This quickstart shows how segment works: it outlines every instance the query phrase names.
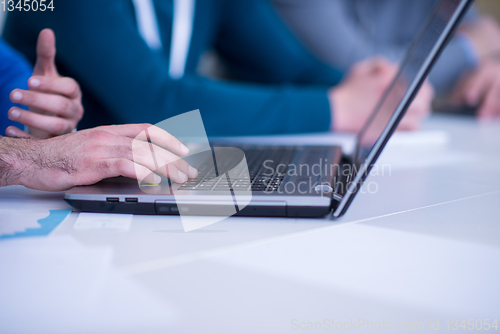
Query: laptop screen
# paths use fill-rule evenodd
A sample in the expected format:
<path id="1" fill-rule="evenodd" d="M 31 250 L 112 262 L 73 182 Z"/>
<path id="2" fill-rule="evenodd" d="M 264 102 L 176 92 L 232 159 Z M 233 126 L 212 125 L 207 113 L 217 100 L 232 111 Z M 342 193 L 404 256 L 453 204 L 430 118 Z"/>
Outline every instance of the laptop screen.
<path id="1" fill-rule="evenodd" d="M 384 131 L 390 123 L 391 119 L 399 113 L 395 112 L 407 96 L 412 94 L 411 85 L 418 80 L 419 75 L 429 58 L 439 39 L 452 19 L 461 5 L 465 1 L 457 0 L 444 0 L 438 1 L 433 13 L 426 23 L 420 34 L 414 41 L 407 53 L 406 57 L 401 66 L 399 72 L 379 103 L 376 109 L 358 136 L 358 145 L 355 158 L 355 165 L 358 167 L 364 164 L 370 153 L 374 148 L 377 141 L 384 139 L 381 138 Z"/>
<path id="2" fill-rule="evenodd" d="M 353 169 L 342 199 L 334 213 L 335 218 L 341 216 L 349 206 L 369 172 L 405 113 L 437 58 L 468 8 L 474 0 L 439 0 L 428 18 L 421 31 L 417 36 L 410 47 L 403 61 L 397 74 L 362 130 L 358 136 L 357 146 L 353 159 Z"/>

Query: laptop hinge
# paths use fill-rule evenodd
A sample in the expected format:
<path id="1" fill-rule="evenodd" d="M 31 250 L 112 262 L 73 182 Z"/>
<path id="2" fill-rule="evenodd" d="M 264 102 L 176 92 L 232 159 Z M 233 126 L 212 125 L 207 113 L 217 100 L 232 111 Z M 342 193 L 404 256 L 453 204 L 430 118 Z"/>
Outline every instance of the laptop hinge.
<path id="1" fill-rule="evenodd" d="M 341 201 L 346 191 L 346 188 L 353 177 L 354 168 L 352 162 L 349 158 L 344 156 L 341 161 L 340 167 L 338 173 L 336 185 L 333 197 L 334 201 Z"/>

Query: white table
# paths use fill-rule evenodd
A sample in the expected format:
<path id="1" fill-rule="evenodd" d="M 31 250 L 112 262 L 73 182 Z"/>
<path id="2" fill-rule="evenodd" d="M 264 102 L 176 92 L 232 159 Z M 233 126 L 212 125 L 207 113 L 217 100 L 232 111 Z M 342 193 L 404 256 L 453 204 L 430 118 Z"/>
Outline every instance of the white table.
<path id="1" fill-rule="evenodd" d="M 446 332 L 456 326 L 459 333 L 462 320 L 473 319 L 474 326 L 500 320 L 500 124 L 483 125 L 469 118 L 434 116 L 426 123 L 423 133 L 397 135 L 381 158 L 380 164 L 391 164 L 390 175 L 372 175 L 368 181 L 377 185 L 377 193 L 359 195 L 345 217 L 337 221 L 326 219 L 291 219 L 231 218 L 201 230 L 184 233 L 178 217 L 135 216 L 129 229 L 113 231 L 75 229 L 76 212 L 72 214 L 47 237 L 0 240 L 0 333 L 276 333 L 303 332 L 307 329 L 326 330 L 333 328 L 362 332 L 400 326 L 426 332 L 433 328 Z M 0 188 L 0 210 L 19 220 L 19 224 L 29 226 L 36 215 L 51 210 L 68 208 L 61 193 L 45 193 L 17 187 Z M 325 142 L 335 141 L 334 137 L 322 136 Z"/>

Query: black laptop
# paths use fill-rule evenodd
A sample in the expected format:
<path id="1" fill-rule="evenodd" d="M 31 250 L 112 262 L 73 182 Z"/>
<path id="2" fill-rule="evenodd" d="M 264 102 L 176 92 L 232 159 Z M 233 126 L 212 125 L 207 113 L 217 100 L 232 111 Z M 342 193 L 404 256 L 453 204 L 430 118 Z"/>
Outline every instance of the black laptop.
<path id="1" fill-rule="evenodd" d="M 143 186 L 135 180 L 123 178 L 107 179 L 95 185 L 76 187 L 65 193 L 65 200 L 78 210 L 85 212 L 182 215 L 207 216 L 214 215 L 219 216 L 228 215 L 279 217 L 322 217 L 331 213 L 336 219 L 346 212 L 388 141 L 394 132 L 431 69 L 462 19 L 473 0 L 439 0 L 421 31 L 410 47 L 398 73 L 359 134 L 354 154 L 346 157 L 339 146 L 299 146 L 241 145 L 235 148 L 223 143 L 211 143 L 211 150 L 203 155 L 185 159 L 199 170 L 199 176 L 183 184 L 171 183 L 167 181 L 155 186 Z"/>

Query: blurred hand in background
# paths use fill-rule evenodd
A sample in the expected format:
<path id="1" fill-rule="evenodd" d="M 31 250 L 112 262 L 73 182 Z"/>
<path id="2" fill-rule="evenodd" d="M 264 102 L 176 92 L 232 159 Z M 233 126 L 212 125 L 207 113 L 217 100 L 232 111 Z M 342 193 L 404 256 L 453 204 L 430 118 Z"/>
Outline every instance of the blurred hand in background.
<path id="1" fill-rule="evenodd" d="M 500 117 L 500 26 L 494 19 L 487 17 L 483 17 L 479 22 L 473 25 L 465 25 L 459 31 L 469 36 L 475 47 L 479 58 L 479 67 L 475 70 L 465 75 L 457 85 L 452 95 L 452 100 L 455 105 L 465 105 L 472 108 L 477 108 L 477 114 L 480 119 L 485 120 Z"/>
<path id="2" fill-rule="evenodd" d="M 330 100 L 333 107 L 333 131 L 348 132 L 359 132 L 372 113 L 385 92 L 396 76 L 399 66 L 381 58 L 373 58 L 355 65 L 344 80 L 340 85 L 331 89 L 329 95 Z M 406 114 L 400 125 L 399 130 L 417 130 L 420 126 L 421 122 L 431 111 L 431 106 L 434 95 L 434 91 L 430 83 L 426 82 L 422 87 Z M 393 106 L 400 102 L 394 100 Z"/>
<path id="3" fill-rule="evenodd" d="M 74 131 L 84 112 L 81 101 L 82 95 L 79 85 L 74 79 L 60 76 L 57 71 L 55 64 L 56 47 L 55 42 L 55 36 L 52 30 L 46 29 L 40 32 L 37 45 L 37 60 L 32 77 L 28 81 L 29 90 L 15 89 L 10 95 L 10 101 L 30 107 L 29 111 L 14 107 L 9 110 L 9 118 L 30 128 L 29 133 L 12 126 L 6 129 L 6 135 L 13 137 L 24 137 L 49 138 Z"/>

